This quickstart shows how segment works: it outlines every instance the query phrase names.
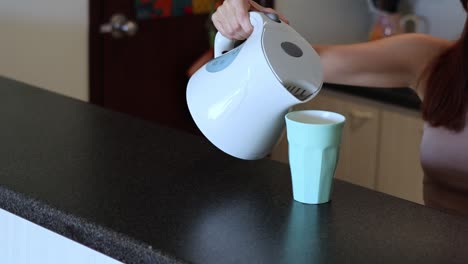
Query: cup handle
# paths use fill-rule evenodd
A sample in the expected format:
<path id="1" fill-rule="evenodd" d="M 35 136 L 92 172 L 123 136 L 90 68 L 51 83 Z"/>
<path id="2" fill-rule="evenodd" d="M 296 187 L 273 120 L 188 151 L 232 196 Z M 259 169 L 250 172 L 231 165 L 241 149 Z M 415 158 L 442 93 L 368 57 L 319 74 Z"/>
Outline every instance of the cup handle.
<path id="1" fill-rule="evenodd" d="M 407 28 L 408 23 L 413 23 L 414 25 L 414 32 L 419 33 L 427 33 L 428 31 L 428 24 L 426 20 L 422 17 L 412 14 L 411 14 L 403 16 L 400 20 L 400 28 L 401 28 L 403 32 L 408 33 Z"/>

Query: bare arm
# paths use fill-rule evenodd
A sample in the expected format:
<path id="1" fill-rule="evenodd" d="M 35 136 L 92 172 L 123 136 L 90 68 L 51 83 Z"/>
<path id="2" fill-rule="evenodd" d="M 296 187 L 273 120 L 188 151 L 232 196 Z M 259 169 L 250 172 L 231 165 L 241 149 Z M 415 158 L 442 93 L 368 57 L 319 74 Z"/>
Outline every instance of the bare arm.
<path id="1" fill-rule="evenodd" d="M 451 42 L 421 34 L 403 34 L 380 40 L 350 45 L 314 46 L 321 58 L 325 73 L 325 82 L 362 86 L 379 87 L 410 87 L 416 90 L 420 91 L 418 82 L 427 65 L 443 50 L 449 46 Z M 252 27 L 248 18 L 248 10 L 251 9 L 272 12 L 277 12 L 272 9 L 267 10 L 250 0 L 225 0 L 212 17 L 215 26 L 223 35 L 232 39 L 244 39 L 250 35 Z"/>
<path id="2" fill-rule="evenodd" d="M 352 85 L 360 86 L 383 87 L 406 87 L 417 88 L 419 78 L 430 61 L 444 49 L 451 45 L 449 41 L 443 40 L 420 34 L 405 34 L 376 41 L 347 45 L 320 46 L 322 45 L 313 46 L 320 55 L 324 68 L 325 82 Z"/>

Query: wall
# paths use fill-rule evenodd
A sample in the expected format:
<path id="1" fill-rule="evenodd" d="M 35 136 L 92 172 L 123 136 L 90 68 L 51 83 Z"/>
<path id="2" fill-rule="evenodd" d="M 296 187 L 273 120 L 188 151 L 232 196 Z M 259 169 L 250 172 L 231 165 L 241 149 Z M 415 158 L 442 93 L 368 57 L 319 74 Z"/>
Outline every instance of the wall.
<path id="1" fill-rule="evenodd" d="M 286 16 L 290 21 L 291 26 L 297 30 L 303 37 L 313 44 L 319 43 L 324 44 L 351 43 L 363 41 L 367 39 L 369 26 L 372 22 L 372 18 L 368 9 L 366 0 L 275 0 L 275 8 Z"/>
<path id="2" fill-rule="evenodd" d="M 459 0 L 407 0 L 413 7 L 413 11 L 415 14 L 423 16 L 427 19 L 429 28 L 429 34 L 439 37 L 449 39 L 453 39 L 458 38 L 463 29 L 464 23 L 466 18 L 466 14 Z"/>
<path id="3" fill-rule="evenodd" d="M 367 40 L 368 32 L 373 21 L 373 17 L 367 4 L 367 0 L 276 0 L 275 4 L 277 10 L 284 14 L 290 21 L 291 25 L 311 43 L 329 44 L 346 43 L 353 43 Z M 466 15 L 461 5 L 459 0 L 402 0 L 402 7 L 404 10 L 411 11 L 418 15 L 423 16 L 427 19 L 429 27 L 429 34 L 448 39 L 453 39 L 458 37 L 463 28 Z"/>
<path id="4" fill-rule="evenodd" d="M 11 1 L 0 1 L 0 76 L 5 76 L 83 100 L 88 100 L 88 35 L 88 0 L 33 0 Z"/>

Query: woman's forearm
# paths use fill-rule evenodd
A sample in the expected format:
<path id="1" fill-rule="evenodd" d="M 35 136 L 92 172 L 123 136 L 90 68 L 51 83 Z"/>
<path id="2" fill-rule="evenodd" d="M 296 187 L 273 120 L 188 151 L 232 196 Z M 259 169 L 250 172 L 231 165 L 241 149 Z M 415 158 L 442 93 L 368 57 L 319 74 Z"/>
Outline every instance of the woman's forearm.
<path id="1" fill-rule="evenodd" d="M 392 37 L 384 40 L 345 45 L 312 45 L 320 57 L 324 72 L 324 82 L 349 85 L 375 87 L 411 87 L 419 69 L 424 65 L 420 66 L 427 60 L 427 55 L 424 51 L 424 40 L 417 36 L 407 36 Z"/>

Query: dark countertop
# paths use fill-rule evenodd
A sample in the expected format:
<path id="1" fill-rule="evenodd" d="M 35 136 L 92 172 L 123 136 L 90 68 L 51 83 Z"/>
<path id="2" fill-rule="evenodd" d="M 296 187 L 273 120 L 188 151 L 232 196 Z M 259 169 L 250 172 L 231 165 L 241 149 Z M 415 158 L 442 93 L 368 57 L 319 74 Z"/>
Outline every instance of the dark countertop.
<path id="1" fill-rule="evenodd" d="M 392 263 L 465 263 L 468 258 L 468 219 L 450 215 L 390 196 L 336 180 L 331 202 L 320 206 L 300 204 L 292 200 L 289 166 L 270 160 L 246 161 L 235 159 L 220 152 L 203 138 L 153 124 L 0 77 L 0 208 L 4 209 L 105 254 L 127 263 Z"/>

